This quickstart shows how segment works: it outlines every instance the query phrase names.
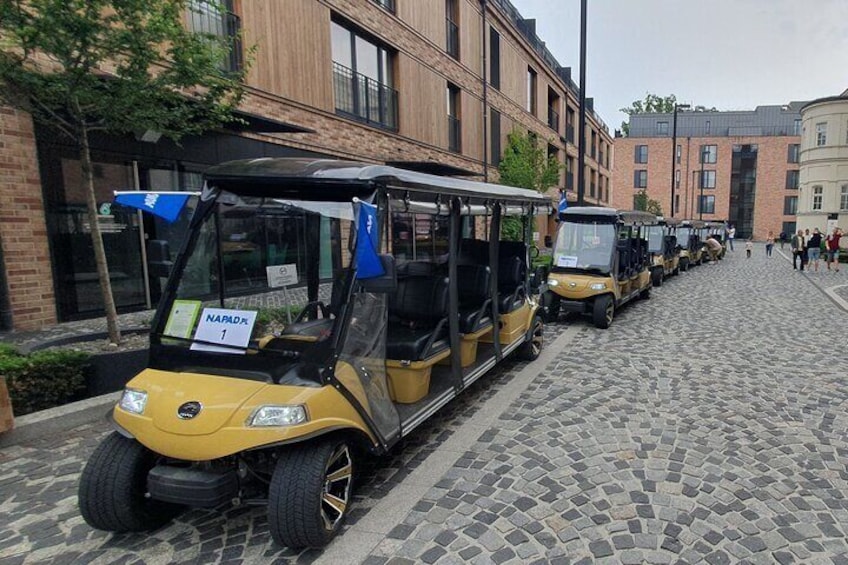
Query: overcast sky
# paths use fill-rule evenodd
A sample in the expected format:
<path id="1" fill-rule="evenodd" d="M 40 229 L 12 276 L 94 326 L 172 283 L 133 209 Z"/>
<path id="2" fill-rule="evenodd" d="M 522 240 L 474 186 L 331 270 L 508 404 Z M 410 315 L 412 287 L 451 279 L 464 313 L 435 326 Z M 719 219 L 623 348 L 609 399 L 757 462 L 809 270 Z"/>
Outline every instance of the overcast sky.
<path id="1" fill-rule="evenodd" d="M 596 109 L 613 132 L 627 116 L 617 111 L 649 92 L 662 95 L 676 94 L 679 102 L 726 110 L 753 109 L 756 105 L 778 104 L 839 94 L 848 87 L 848 0 L 588 0 L 587 71 L 587 95 L 594 97 Z M 537 19 L 537 33 L 562 65 L 571 66 L 575 83 L 579 83 L 580 0 L 511 0 L 524 17 Z"/>

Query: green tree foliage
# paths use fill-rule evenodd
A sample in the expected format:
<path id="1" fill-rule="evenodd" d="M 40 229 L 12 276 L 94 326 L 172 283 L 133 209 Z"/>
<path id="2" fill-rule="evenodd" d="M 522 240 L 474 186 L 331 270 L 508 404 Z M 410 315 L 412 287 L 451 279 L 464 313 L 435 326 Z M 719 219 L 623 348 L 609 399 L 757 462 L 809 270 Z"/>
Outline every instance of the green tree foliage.
<path id="1" fill-rule="evenodd" d="M 676 95 L 661 96 L 649 93 L 646 93 L 644 100 L 636 100 L 632 102 L 630 106 L 618 110 L 630 116 L 634 114 L 651 113 L 673 113 L 677 100 Z M 693 111 L 697 112 L 712 111 L 717 111 L 716 107 L 708 107 L 701 105 L 697 105 L 693 107 Z M 629 135 L 629 122 L 621 122 L 621 130 L 625 136 Z"/>
<path id="2" fill-rule="evenodd" d="M 230 122 L 243 94 L 244 69 L 237 72 L 223 71 L 224 63 L 234 45 L 230 39 L 186 30 L 184 23 L 192 8 L 188 0 L 0 0 L 0 102 L 23 110 L 75 143 L 79 150 L 82 185 L 87 197 L 88 218 L 111 341 L 121 341 L 97 213 L 89 139 L 93 131 L 119 135 L 152 129 L 174 140 Z"/>
<path id="3" fill-rule="evenodd" d="M 543 193 L 558 182 L 560 170 L 562 166 L 553 155 L 548 155 L 545 147 L 541 144 L 536 136 L 516 130 L 508 134 L 507 143 L 503 157 L 499 165 L 500 179 L 501 184 L 534 190 Z M 501 226 L 501 236 L 503 240 L 518 241 L 522 240 L 522 223 L 519 218 L 511 217 L 504 217 Z"/>
<path id="4" fill-rule="evenodd" d="M 646 191 L 643 189 L 637 193 L 634 199 L 634 208 L 637 210 L 646 211 L 659 216 L 663 215 L 660 203 L 656 200 L 650 199 Z"/>

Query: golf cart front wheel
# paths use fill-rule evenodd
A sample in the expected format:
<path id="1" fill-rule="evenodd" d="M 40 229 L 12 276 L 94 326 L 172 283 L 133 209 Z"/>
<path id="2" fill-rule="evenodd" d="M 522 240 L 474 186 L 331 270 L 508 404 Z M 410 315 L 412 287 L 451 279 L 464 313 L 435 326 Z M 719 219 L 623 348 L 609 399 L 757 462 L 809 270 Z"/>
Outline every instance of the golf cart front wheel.
<path id="1" fill-rule="evenodd" d="M 609 328 L 613 320 L 615 308 L 614 302 L 611 295 L 604 295 L 596 298 L 593 307 L 593 323 L 598 328 L 605 329 Z"/>
<path id="2" fill-rule="evenodd" d="M 537 314 L 533 317 L 529 338 L 518 350 L 518 355 L 520 359 L 528 361 L 535 361 L 540 355 L 542 350 L 543 342 L 544 324 L 541 316 Z"/>

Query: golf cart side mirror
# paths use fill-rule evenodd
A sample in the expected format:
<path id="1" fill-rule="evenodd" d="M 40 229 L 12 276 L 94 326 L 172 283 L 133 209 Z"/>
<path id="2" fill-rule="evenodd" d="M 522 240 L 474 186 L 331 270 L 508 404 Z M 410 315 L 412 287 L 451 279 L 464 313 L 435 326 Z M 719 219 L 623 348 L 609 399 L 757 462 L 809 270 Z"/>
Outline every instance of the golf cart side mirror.
<path id="1" fill-rule="evenodd" d="M 366 292 L 373 293 L 383 293 L 390 294 L 396 292 L 397 288 L 397 274 L 395 260 L 392 255 L 382 254 L 379 257 L 384 270 L 384 274 L 380 276 L 366 279 L 358 279 L 359 286 Z"/>

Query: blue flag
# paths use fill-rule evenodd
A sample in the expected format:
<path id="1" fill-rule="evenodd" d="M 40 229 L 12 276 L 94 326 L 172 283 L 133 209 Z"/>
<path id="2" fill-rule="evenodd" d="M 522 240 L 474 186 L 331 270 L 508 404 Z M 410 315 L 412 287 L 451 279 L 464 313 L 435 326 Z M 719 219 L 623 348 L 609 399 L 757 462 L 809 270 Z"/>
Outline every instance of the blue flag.
<path id="1" fill-rule="evenodd" d="M 565 191 L 561 191 L 560 194 L 561 194 L 557 210 L 559 214 L 560 213 L 564 212 L 568 207 L 568 205 Z"/>
<path id="2" fill-rule="evenodd" d="M 372 278 L 382 276 L 385 272 L 379 257 L 379 233 L 377 211 L 377 207 L 371 204 L 359 201 L 358 205 L 357 222 L 357 236 L 355 252 L 355 259 L 356 277 L 360 279 Z"/>
<path id="3" fill-rule="evenodd" d="M 180 213 L 191 195 L 191 193 L 183 192 L 165 192 L 133 191 L 131 192 L 117 192 L 115 198 L 115 203 L 149 212 L 169 222 L 173 222 L 178 218 Z"/>

